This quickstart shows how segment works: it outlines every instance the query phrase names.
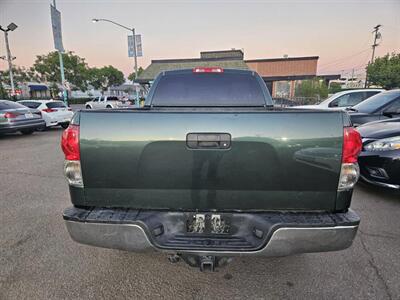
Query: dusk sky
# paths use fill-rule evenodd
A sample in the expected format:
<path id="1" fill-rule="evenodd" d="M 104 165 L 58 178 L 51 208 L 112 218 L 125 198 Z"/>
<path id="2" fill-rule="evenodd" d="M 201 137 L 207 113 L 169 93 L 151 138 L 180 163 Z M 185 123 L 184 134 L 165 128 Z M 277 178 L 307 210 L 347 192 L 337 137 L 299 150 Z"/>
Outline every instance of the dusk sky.
<path id="1" fill-rule="evenodd" d="M 62 12 L 63 42 L 65 48 L 85 58 L 89 66 L 113 65 L 127 74 L 133 69 L 133 59 L 127 57 L 127 31 L 107 23 L 92 23 L 91 18 L 108 18 L 130 27 L 135 26 L 137 33 L 142 34 L 144 57 L 139 58 L 139 65 L 145 67 L 154 59 L 199 57 L 199 52 L 206 50 L 221 50 L 235 48 L 244 50 L 246 59 L 282 57 L 285 53 L 291 56 L 319 55 L 319 74 L 348 73 L 354 68 L 356 73 L 360 73 L 371 56 L 372 30 L 375 25 L 382 24 L 381 32 L 383 38 L 375 55 L 380 56 L 393 51 L 400 52 L 400 0 L 388 1 L 341 1 L 337 0 L 323 1 L 131 1 L 57 0 L 57 8 Z M 17 57 L 13 64 L 29 67 L 33 64 L 36 55 L 45 54 L 53 50 L 53 45 L 50 16 L 50 0 L 0 0 L 0 24 L 5 28 L 11 21 L 20 26 L 10 34 L 11 53 Z M 0 38 L 0 56 L 6 55 L 4 37 Z M 0 70 L 8 68 L 5 61 L 0 61 Z"/>

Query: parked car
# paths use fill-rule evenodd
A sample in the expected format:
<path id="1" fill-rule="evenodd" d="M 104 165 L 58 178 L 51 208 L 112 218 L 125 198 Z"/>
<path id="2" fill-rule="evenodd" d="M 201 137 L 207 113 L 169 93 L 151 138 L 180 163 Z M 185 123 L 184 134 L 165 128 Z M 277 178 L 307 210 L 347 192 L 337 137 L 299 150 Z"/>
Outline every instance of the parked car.
<path id="1" fill-rule="evenodd" d="M 37 114 L 32 114 L 30 109 L 18 103 L 12 101 L 4 100 L 0 100 L 0 133 L 7 133 L 20 132 L 25 135 L 34 133 L 33 132 L 37 129 L 45 127 L 45 123 L 43 119 Z"/>
<path id="2" fill-rule="evenodd" d="M 363 148 L 359 158 L 359 162 L 361 174 L 361 178 L 365 181 L 372 184 L 389 188 L 400 189 L 400 118 L 397 118 L 380 121 L 372 122 L 358 127 L 357 130 L 361 133 L 363 144 Z"/>
<path id="3" fill-rule="evenodd" d="M 348 90 L 339 92 L 334 94 L 325 100 L 320 103 L 316 105 L 308 105 L 296 106 L 296 108 L 322 109 L 335 108 L 344 108 L 351 107 L 367 99 L 372 96 L 384 91 L 384 89 L 358 89 L 354 90 Z"/>
<path id="4" fill-rule="evenodd" d="M 135 251 L 163 251 L 174 255 L 173 260 L 181 258 L 191 265 L 210 270 L 227 261 L 226 257 L 243 255 L 282 256 L 298 253 L 342 250 L 350 246 L 357 232 L 359 218 L 350 208 L 352 189 L 358 178 L 357 156 L 361 148 L 361 139 L 344 111 L 310 110 L 275 108 L 263 79 L 255 71 L 214 68 L 196 68 L 192 70 L 165 71 L 158 76 L 152 86 L 144 107 L 124 110 L 82 110 L 76 113 L 69 127 L 63 134 L 61 143 L 66 159 L 64 172 L 70 187 L 72 206 L 64 211 L 63 217 L 70 235 L 77 242 L 94 246 Z"/>
<path id="5" fill-rule="evenodd" d="M 85 103 L 85 108 L 88 109 L 99 109 L 110 108 L 108 109 L 114 108 L 118 108 L 129 107 L 131 103 L 129 102 L 131 101 L 123 101 L 118 98 L 119 97 L 113 96 L 100 96 L 90 101 Z"/>
<path id="6" fill-rule="evenodd" d="M 386 91 L 373 96 L 357 105 L 353 107 L 348 109 L 351 120 L 354 126 L 358 126 L 362 124 L 374 121 L 387 119 L 392 118 L 400 117 L 400 89 L 396 89 L 394 90 Z"/>
<path id="7" fill-rule="evenodd" d="M 46 127 L 60 126 L 65 129 L 69 124 L 73 115 L 72 109 L 66 106 L 63 101 L 47 100 L 21 100 L 17 102 L 28 107 L 32 109 L 36 109 L 40 111 L 42 117 L 46 123 Z"/>

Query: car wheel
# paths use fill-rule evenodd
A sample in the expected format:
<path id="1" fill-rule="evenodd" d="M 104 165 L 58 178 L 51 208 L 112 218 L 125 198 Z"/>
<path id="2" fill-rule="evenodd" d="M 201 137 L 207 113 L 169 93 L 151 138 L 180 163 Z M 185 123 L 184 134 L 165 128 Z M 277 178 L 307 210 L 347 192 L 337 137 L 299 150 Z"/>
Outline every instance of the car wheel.
<path id="1" fill-rule="evenodd" d="M 38 128 L 35 130 L 42 132 L 47 130 L 49 128 L 47 126 L 43 126 Z"/>
<path id="2" fill-rule="evenodd" d="M 65 129 L 69 126 L 69 123 L 62 123 L 61 126 L 64 130 Z"/>
<path id="3" fill-rule="evenodd" d="M 19 131 L 24 135 L 29 135 L 33 133 L 34 131 L 34 129 L 26 129 Z"/>
<path id="4" fill-rule="evenodd" d="M 86 109 L 92 109 L 92 107 L 88 105 L 87 104 Z"/>
<path id="5" fill-rule="evenodd" d="M 112 107 L 113 106 L 107 105 L 106 108 L 111 109 Z"/>

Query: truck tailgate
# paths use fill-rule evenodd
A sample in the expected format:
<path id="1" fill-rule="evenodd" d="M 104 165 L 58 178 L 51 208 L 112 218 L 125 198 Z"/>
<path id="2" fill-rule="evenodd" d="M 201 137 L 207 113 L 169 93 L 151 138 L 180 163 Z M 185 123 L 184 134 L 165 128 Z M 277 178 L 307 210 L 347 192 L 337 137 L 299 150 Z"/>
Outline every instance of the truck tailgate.
<path id="1" fill-rule="evenodd" d="M 80 115 L 80 142 L 82 173 L 84 185 L 84 201 L 86 206 L 95 206 L 158 209 L 208 210 L 334 210 L 341 162 L 343 131 L 343 116 L 341 112 L 272 111 L 236 112 L 182 112 L 134 110 L 130 111 L 83 111 Z M 211 136 L 217 134 L 231 135 L 231 142 L 226 149 L 207 148 L 195 149 L 188 147 L 188 134 Z"/>

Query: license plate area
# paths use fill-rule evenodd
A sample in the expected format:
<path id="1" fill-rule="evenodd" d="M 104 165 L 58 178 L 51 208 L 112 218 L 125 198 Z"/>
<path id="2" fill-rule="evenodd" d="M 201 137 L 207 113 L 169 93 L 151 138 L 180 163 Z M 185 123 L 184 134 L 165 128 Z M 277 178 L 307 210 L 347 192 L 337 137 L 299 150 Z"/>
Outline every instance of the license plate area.
<path id="1" fill-rule="evenodd" d="M 187 233 L 207 235 L 208 234 L 212 235 L 219 234 L 231 234 L 231 216 L 228 214 L 203 213 L 197 213 L 195 214 L 190 214 L 186 221 L 186 229 Z"/>

